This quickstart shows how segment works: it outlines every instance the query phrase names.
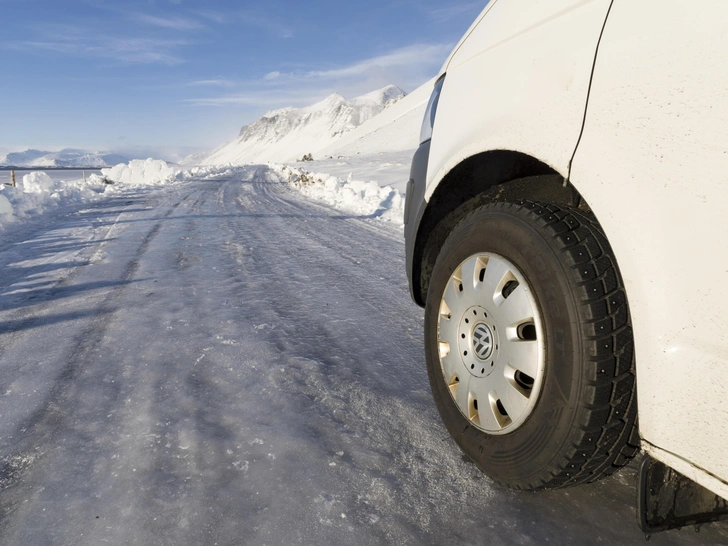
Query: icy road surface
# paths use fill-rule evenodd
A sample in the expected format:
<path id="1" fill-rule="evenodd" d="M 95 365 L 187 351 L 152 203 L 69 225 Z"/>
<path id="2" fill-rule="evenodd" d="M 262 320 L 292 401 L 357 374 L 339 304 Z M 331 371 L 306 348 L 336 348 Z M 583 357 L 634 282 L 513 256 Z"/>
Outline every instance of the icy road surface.
<path id="1" fill-rule="evenodd" d="M 262 166 L 214 180 L 192 180 L 155 190 L 146 190 L 32 220 L 1 235 L 0 250 L 0 545 L 143 545 L 546 544 L 644 544 L 635 522 L 633 468 L 598 484 L 564 491 L 519 494 L 497 487 L 464 460 L 441 424 L 431 399 L 422 357 L 422 311 L 411 303 L 405 281 L 401 229 L 377 220 L 353 217 L 306 200 Z M 724 525 L 657 535 L 650 544 L 728 544 L 728 526 Z"/>

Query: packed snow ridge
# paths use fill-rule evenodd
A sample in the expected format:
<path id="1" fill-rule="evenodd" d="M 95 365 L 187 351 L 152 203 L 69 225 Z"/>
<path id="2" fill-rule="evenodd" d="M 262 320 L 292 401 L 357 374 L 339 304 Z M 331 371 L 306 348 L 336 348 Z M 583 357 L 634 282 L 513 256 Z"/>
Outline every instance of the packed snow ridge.
<path id="1" fill-rule="evenodd" d="M 285 108 L 268 112 L 261 118 L 253 123 L 242 128 L 237 139 L 212 153 L 208 158 L 198 162 L 209 165 L 214 165 L 294 161 L 308 154 L 314 153 L 332 144 L 343 135 L 373 118 L 405 96 L 405 92 L 395 86 L 391 85 L 384 88 L 353 99 L 348 100 L 336 93 L 311 106 L 302 108 Z"/>
<path id="2" fill-rule="evenodd" d="M 0 166 L 31 167 L 75 167 L 98 168 L 128 162 L 127 158 L 120 155 L 107 152 L 93 152 L 77 149 L 69 148 L 54 152 L 31 149 L 21 152 L 13 152 L 0 157 Z"/>

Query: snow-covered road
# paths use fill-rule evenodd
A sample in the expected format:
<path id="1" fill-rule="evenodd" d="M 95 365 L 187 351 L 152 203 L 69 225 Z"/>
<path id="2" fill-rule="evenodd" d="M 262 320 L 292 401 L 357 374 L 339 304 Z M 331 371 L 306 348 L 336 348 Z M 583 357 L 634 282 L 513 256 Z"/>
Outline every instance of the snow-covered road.
<path id="1" fill-rule="evenodd" d="M 306 200 L 263 166 L 222 177 L 190 180 L 160 189 L 138 191 L 33 220 L 2 235 L 0 251 L 0 544 L 26 545 L 401 544 L 643 544 L 634 517 L 634 468 L 598 484 L 562 491 L 517 494 L 494 485 L 461 456 L 442 425 L 432 402 L 423 361 L 422 311 L 412 304 L 406 284 L 401 230 L 387 222 L 351 216 Z M 693 531 L 671 532 L 653 537 L 654 544 L 728 543 L 728 527 L 724 524 Z"/>

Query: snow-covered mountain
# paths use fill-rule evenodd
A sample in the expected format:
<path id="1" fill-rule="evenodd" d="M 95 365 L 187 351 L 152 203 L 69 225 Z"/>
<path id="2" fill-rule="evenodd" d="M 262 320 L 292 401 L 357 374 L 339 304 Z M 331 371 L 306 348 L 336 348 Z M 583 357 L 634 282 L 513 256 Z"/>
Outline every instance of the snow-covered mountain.
<path id="1" fill-rule="evenodd" d="M 286 108 L 269 112 L 253 123 L 242 128 L 238 138 L 215 151 L 205 159 L 195 157 L 192 162 L 211 165 L 251 163 L 273 161 L 287 162 L 300 158 L 307 153 L 316 157 L 317 152 L 329 147 L 345 134 L 353 130 L 374 117 L 404 97 L 405 93 L 395 85 L 386 87 L 348 101 L 339 94 L 333 94 L 320 102 L 306 108 Z"/>
<path id="2" fill-rule="evenodd" d="M 340 180 L 373 181 L 381 186 L 389 186 L 401 192 L 405 191 L 413 155 L 419 144 L 420 131 L 427 103 L 436 80 L 432 79 L 384 110 L 376 116 L 338 138 L 329 146 L 314 154 L 314 161 L 299 165 L 289 164 L 293 167 L 301 168 L 310 173 L 318 173 L 319 178 L 333 176 Z M 324 199 L 333 204 L 340 197 L 345 198 L 348 193 L 342 190 L 342 196 L 328 197 Z M 346 182 L 342 187 L 348 187 Z"/>
<path id="3" fill-rule="evenodd" d="M 423 84 L 410 94 L 388 107 L 379 114 L 352 130 L 342 135 L 328 146 L 320 151 L 318 159 L 323 159 L 330 156 L 334 159 L 338 157 L 364 156 L 377 154 L 406 151 L 413 153 L 419 144 L 420 131 L 425 111 L 435 80 L 433 79 Z"/>
<path id="4" fill-rule="evenodd" d="M 0 158 L 0 165 L 25 166 L 51 152 L 40 151 L 33 149 L 29 149 L 22 152 L 16 152 L 10 153 Z"/>
<path id="5" fill-rule="evenodd" d="M 99 168 L 129 162 L 128 158 L 117 154 L 105 152 L 91 152 L 83 150 L 69 148 L 57 152 L 53 152 L 31 149 L 21 152 L 13 152 L 0 157 L 0 165 L 23 167 L 92 167 Z"/>

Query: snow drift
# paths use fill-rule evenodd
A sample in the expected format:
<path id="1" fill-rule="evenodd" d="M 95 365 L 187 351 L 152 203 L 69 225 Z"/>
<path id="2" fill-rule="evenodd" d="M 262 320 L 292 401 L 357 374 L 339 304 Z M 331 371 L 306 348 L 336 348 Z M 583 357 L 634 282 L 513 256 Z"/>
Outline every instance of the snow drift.
<path id="1" fill-rule="evenodd" d="M 399 224 L 403 223 L 405 195 L 390 186 L 383 186 L 373 181 L 354 180 L 351 176 L 346 179 L 341 179 L 331 175 L 322 173 L 311 173 L 299 168 L 283 165 L 273 165 L 272 167 L 282 179 L 308 197 L 321 201 L 335 208 L 363 216 L 378 218 Z"/>
<path id="2" fill-rule="evenodd" d="M 23 176 L 20 186 L 23 190 L 24 193 L 41 193 L 52 190 L 54 186 L 54 181 L 44 172 L 32 172 Z"/>
<path id="3" fill-rule="evenodd" d="M 8 198 L 0 194 L 0 218 L 5 215 L 12 215 L 13 211 L 12 205 L 8 199 Z"/>
<path id="4" fill-rule="evenodd" d="M 126 164 L 119 164 L 111 168 L 102 169 L 101 172 L 107 179 L 116 183 L 120 183 L 130 185 L 150 185 L 163 183 L 172 178 L 176 174 L 176 170 L 164 161 L 149 158 L 145 160 L 133 160 Z"/>
<path id="5" fill-rule="evenodd" d="M 98 199 L 110 188 L 99 175 L 91 175 L 87 180 L 55 181 L 44 172 L 33 172 L 23 176 L 17 187 L 0 186 L 0 231 L 7 224 L 14 223 L 43 213 L 58 206 Z"/>
<path id="6" fill-rule="evenodd" d="M 7 224 L 18 222 L 60 206 L 89 201 L 125 192 L 132 188 L 165 184 L 174 180 L 177 171 L 164 161 L 148 159 L 136 160 L 107 169 L 102 169 L 103 177 L 93 173 L 84 180 L 54 180 L 44 172 L 40 171 L 25 174 L 15 187 L 0 185 L 0 231 Z"/>

